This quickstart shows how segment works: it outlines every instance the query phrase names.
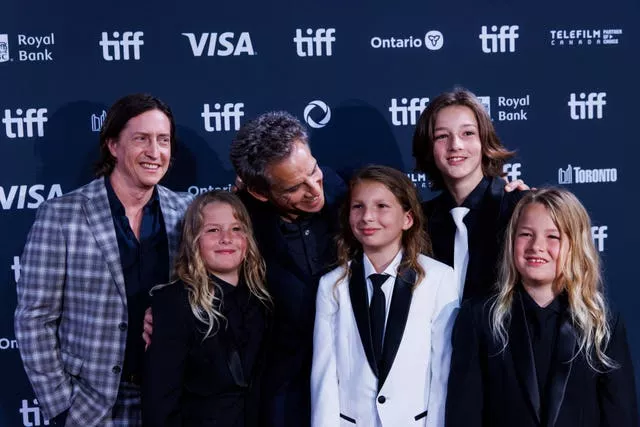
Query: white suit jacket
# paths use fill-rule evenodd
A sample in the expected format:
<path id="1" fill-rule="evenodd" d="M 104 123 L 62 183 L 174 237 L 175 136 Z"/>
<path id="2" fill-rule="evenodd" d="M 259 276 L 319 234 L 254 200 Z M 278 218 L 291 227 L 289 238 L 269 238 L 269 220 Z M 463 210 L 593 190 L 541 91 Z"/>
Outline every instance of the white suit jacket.
<path id="1" fill-rule="evenodd" d="M 427 274 L 412 291 L 416 275 L 412 270 L 397 275 L 386 325 L 381 367 L 379 373 L 373 357 L 369 318 L 369 301 L 361 258 L 349 264 L 351 276 L 336 282 L 343 274 L 344 268 L 340 267 L 323 276 L 319 284 L 314 334 L 314 346 L 311 385 L 313 427 L 363 426 L 370 427 L 444 426 L 444 414 L 451 350 L 451 333 L 459 305 L 454 274 L 450 267 L 424 255 L 420 255 L 419 262 Z"/>

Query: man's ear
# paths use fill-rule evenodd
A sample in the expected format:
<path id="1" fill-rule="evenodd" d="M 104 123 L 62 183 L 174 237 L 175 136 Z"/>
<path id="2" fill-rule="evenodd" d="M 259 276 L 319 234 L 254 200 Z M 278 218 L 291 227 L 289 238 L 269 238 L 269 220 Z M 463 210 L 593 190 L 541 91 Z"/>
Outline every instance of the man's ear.
<path id="1" fill-rule="evenodd" d="M 115 147 L 117 143 L 116 139 L 110 138 L 106 141 L 106 146 L 107 146 L 111 154 L 114 158 L 116 157 L 115 148 Z"/>
<path id="2" fill-rule="evenodd" d="M 269 199 L 267 195 L 253 188 L 247 186 L 247 190 L 249 194 L 258 200 L 262 202 L 267 202 Z"/>

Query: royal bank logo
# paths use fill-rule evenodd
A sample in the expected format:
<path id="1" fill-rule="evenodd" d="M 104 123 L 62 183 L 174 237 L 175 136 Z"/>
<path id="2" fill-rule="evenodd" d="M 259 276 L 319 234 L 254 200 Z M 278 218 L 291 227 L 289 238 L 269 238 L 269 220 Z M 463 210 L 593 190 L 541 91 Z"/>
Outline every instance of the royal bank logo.
<path id="1" fill-rule="evenodd" d="M 311 101 L 305 108 L 303 115 L 305 122 L 312 128 L 318 129 L 322 128 L 328 124 L 331 118 L 331 110 L 329 106 L 324 102 L 320 100 Z"/>
<path id="2" fill-rule="evenodd" d="M 606 100 L 607 92 L 587 93 L 582 92 L 581 94 L 571 93 L 570 98 L 567 105 L 569 106 L 571 120 L 579 120 L 602 119 L 604 107 L 607 103 Z"/>
<path id="3" fill-rule="evenodd" d="M 608 226 L 604 225 L 599 226 L 592 226 L 591 231 L 592 237 L 594 241 L 594 244 L 599 252 L 603 252 L 605 250 L 604 243 L 605 240 L 608 236 Z"/>
<path id="4" fill-rule="evenodd" d="M 47 114 L 47 108 L 37 108 L 19 108 L 13 111 L 10 109 L 4 109 L 4 116 L 1 121 L 5 127 L 5 134 L 9 139 L 22 138 L 43 137 L 45 133 L 45 128 L 44 124 L 48 121 Z"/>
<path id="5" fill-rule="evenodd" d="M 589 46 L 618 45 L 621 37 L 623 33 L 623 29 L 554 29 L 549 31 L 550 41 L 551 46 Z"/>
<path id="6" fill-rule="evenodd" d="M 586 169 L 576 166 L 568 165 L 566 169 L 562 168 L 558 168 L 558 184 L 578 184 L 601 183 L 608 183 L 617 182 L 618 178 L 617 168 L 595 169 Z"/>
<path id="7" fill-rule="evenodd" d="M 519 179 L 519 178 L 522 174 L 521 169 L 522 166 L 521 163 L 507 163 L 503 165 L 503 172 L 507 178 L 509 182 L 512 182 Z"/>
<path id="8" fill-rule="evenodd" d="M 308 28 L 304 31 L 304 35 L 302 29 L 296 29 L 296 33 L 293 39 L 294 43 L 296 46 L 296 52 L 299 57 L 326 56 L 332 56 L 333 52 L 333 44 L 336 40 L 335 34 L 336 32 L 335 28 L 322 28 L 314 29 Z"/>
<path id="9" fill-rule="evenodd" d="M 37 184 L 33 185 L 22 185 L 0 186 L 0 205 L 3 210 L 22 209 L 36 209 L 46 200 L 61 196 L 63 193 L 60 184 L 54 184 L 49 187 L 42 184 Z"/>
<path id="10" fill-rule="evenodd" d="M 409 48 L 434 50 L 438 50 L 442 48 L 444 43 L 444 38 L 442 33 L 436 30 L 432 30 L 427 32 L 424 36 L 394 37 L 383 37 L 375 36 L 370 39 L 370 46 L 375 49 L 402 49 Z"/>
<path id="11" fill-rule="evenodd" d="M 126 31 L 122 33 L 115 31 L 109 36 L 108 32 L 101 32 L 101 39 L 98 44 L 102 49 L 102 53 L 104 61 L 136 60 L 140 60 L 141 56 L 141 48 L 144 44 L 143 38 L 144 34 L 142 31 Z"/>
<path id="12" fill-rule="evenodd" d="M 217 56 L 234 56 L 247 55 L 252 56 L 256 54 L 253 46 L 251 37 L 249 32 L 242 32 L 238 34 L 231 32 L 225 32 L 219 33 L 216 32 L 212 33 L 202 33 L 198 36 L 194 33 L 180 33 L 188 39 L 190 47 L 194 57 L 201 57 L 206 51 L 206 56 L 210 57 Z"/>
<path id="13" fill-rule="evenodd" d="M 509 97 L 501 96 L 495 97 L 496 102 L 496 106 L 493 110 L 493 115 L 491 105 L 493 99 L 489 96 L 477 96 L 478 99 L 492 119 L 496 119 L 499 121 L 524 121 L 528 120 L 528 110 L 531 104 L 531 99 L 529 94 L 518 97 Z"/>
<path id="14" fill-rule="evenodd" d="M 9 44 L 8 35 L 6 34 L 0 34 L 0 62 L 7 62 L 10 60 L 9 53 Z"/>
<path id="15" fill-rule="evenodd" d="M 496 53 L 515 52 L 516 48 L 516 41 L 519 37 L 518 33 L 519 25 L 503 25 L 499 27 L 496 24 L 490 27 L 482 26 L 479 38 L 481 41 L 481 48 L 483 53 Z"/>
<path id="16" fill-rule="evenodd" d="M 429 99 L 427 96 L 422 98 L 392 98 L 390 107 L 388 109 L 391 115 L 391 121 L 394 126 L 398 126 L 415 125 L 419 116 L 429 103 Z"/>
<path id="17" fill-rule="evenodd" d="M 104 110 L 100 113 L 95 115 L 95 113 L 91 115 L 91 128 L 93 132 L 100 132 L 106 117 L 107 112 Z"/>
<path id="18" fill-rule="evenodd" d="M 238 131 L 240 128 L 241 117 L 244 117 L 244 103 L 216 103 L 212 105 L 205 103 L 201 115 L 204 121 L 204 127 L 207 132 L 229 131 L 233 130 Z"/>
<path id="19" fill-rule="evenodd" d="M 55 33 L 49 33 L 42 35 L 18 34 L 16 39 L 17 51 L 17 59 L 21 62 L 44 62 L 53 61 L 53 53 L 52 49 L 55 44 Z M 10 54 L 9 34 L 0 34 L 0 62 L 14 61 Z"/>

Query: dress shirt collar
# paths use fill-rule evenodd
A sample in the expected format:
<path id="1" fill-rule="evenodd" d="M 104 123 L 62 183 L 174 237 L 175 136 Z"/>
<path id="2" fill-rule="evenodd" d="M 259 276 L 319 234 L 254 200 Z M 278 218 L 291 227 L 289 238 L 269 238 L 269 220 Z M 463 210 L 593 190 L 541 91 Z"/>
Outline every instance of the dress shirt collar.
<path id="1" fill-rule="evenodd" d="M 401 248 L 392 261 L 385 269 L 381 274 L 387 274 L 395 280 L 397 273 L 398 268 L 402 260 L 403 252 Z M 373 265 L 369 259 L 366 254 L 363 254 L 363 263 L 365 278 L 367 279 L 372 274 L 377 273 Z"/>
<path id="2" fill-rule="evenodd" d="M 471 210 L 477 209 L 480 207 L 486 193 L 489 189 L 493 178 L 484 176 L 478 184 L 466 198 L 460 206 L 469 208 Z M 445 190 L 444 193 L 444 200 L 447 212 L 453 208 L 458 207 L 453 197 L 450 192 Z"/>

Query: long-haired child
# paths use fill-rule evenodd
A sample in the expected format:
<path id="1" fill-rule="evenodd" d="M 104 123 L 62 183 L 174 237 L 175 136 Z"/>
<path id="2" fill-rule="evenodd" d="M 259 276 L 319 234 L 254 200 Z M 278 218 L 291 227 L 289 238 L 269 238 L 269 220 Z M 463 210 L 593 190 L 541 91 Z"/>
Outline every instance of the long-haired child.
<path id="1" fill-rule="evenodd" d="M 145 426 L 192 426 L 219 425 L 241 427 L 257 425 L 256 416 L 258 409 L 258 383 L 270 298 L 265 286 L 265 267 L 254 240 L 248 212 L 236 195 L 224 191 L 213 191 L 198 196 L 189 207 L 184 218 L 183 236 L 175 268 L 176 282 L 154 289 L 152 303 L 154 322 L 153 338 L 146 355 L 143 391 L 143 418 Z"/>
<path id="2" fill-rule="evenodd" d="M 424 230 L 424 219 L 415 187 L 405 174 L 389 167 L 369 166 L 359 171 L 350 182 L 348 197 L 341 213 L 341 230 L 338 242 L 339 267 L 321 278 L 318 290 L 311 385 L 312 399 L 312 427 L 323 427 L 361 425 L 369 427 L 384 426 L 443 426 L 444 405 L 450 357 L 450 335 L 458 305 L 458 297 L 452 268 L 422 254 L 429 251 L 429 243 Z"/>
<path id="3" fill-rule="evenodd" d="M 606 426 L 625 427 L 639 425 L 633 369 L 624 327 L 619 315 L 611 311 L 606 304 L 600 273 L 598 253 L 592 240 L 590 219 L 584 207 L 572 193 L 563 189 L 549 188 L 532 191 L 524 196 L 515 209 L 507 230 L 498 286 L 498 296 L 463 304 L 453 334 L 453 352 L 446 410 L 446 425 L 450 427 L 509 426 L 602 427 Z"/>

